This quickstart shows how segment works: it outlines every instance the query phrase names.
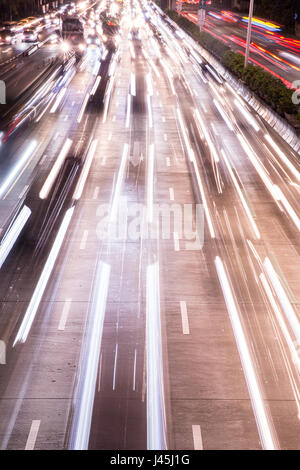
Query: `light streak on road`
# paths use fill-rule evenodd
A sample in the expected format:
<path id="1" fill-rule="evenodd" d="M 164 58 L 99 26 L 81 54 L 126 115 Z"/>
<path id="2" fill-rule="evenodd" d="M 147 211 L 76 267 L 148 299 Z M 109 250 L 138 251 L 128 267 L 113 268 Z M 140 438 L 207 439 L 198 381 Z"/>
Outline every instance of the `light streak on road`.
<path id="1" fill-rule="evenodd" d="M 40 191 L 39 196 L 42 200 L 43 199 L 47 198 L 49 193 L 56 178 L 72 145 L 72 140 L 68 138 L 67 138 L 54 164 L 43 185 Z"/>
<path id="2" fill-rule="evenodd" d="M 147 375 L 147 450 L 163 450 L 167 449 L 166 434 L 166 425 L 164 393 L 163 362 L 161 332 L 160 305 L 159 278 L 159 264 L 157 262 L 147 267 L 146 304 L 146 353 Z"/>
<path id="3" fill-rule="evenodd" d="M 114 194 L 114 195 L 111 207 L 110 216 L 110 220 L 111 222 L 115 222 L 117 217 L 118 208 L 120 200 L 121 189 L 123 180 L 124 178 L 127 161 L 127 158 L 129 147 L 128 143 L 124 144 L 122 156 L 117 178 Z"/>
<path id="4" fill-rule="evenodd" d="M 220 105 L 216 99 L 213 99 L 213 102 L 215 106 L 219 112 L 226 124 L 230 131 L 234 131 L 233 125 L 232 124 L 229 118 Z"/>
<path id="5" fill-rule="evenodd" d="M 274 141 L 269 134 L 265 134 L 265 138 L 275 151 L 282 161 L 300 183 L 300 173 L 282 151 L 279 147 Z"/>
<path id="6" fill-rule="evenodd" d="M 90 95 L 91 94 L 87 93 L 82 104 L 80 111 L 77 118 L 77 123 L 80 123 L 81 121 L 86 108 Z"/>
<path id="7" fill-rule="evenodd" d="M 266 271 L 268 277 L 278 298 L 284 312 L 287 320 L 294 334 L 298 347 L 300 346 L 300 324 L 298 319 L 297 314 L 293 308 L 283 287 L 277 274 L 269 258 L 267 256 L 264 261 L 264 267 Z"/>
<path id="8" fill-rule="evenodd" d="M 85 349 L 83 357 L 83 363 L 82 372 L 77 386 L 75 411 L 72 426 L 69 449 L 74 450 L 87 450 L 89 441 L 96 385 L 104 322 L 111 268 L 107 263 L 101 261 L 96 273 L 87 336 Z"/>
<path id="9" fill-rule="evenodd" d="M 52 247 L 33 294 L 13 344 L 13 348 L 18 342 L 24 343 L 27 338 L 34 320 L 42 298 L 46 288 L 49 279 L 55 264 L 58 255 L 64 240 L 65 235 L 69 226 L 75 207 L 73 206 L 72 208 L 68 209 L 61 224 Z"/>
<path id="10" fill-rule="evenodd" d="M 0 199 L 7 193 L 11 185 L 15 184 L 17 179 L 18 179 L 26 168 L 34 154 L 34 152 L 37 146 L 37 141 L 32 141 L 26 149 L 15 165 L 11 171 L 8 176 L 0 186 Z"/>
<path id="11" fill-rule="evenodd" d="M 127 99 L 127 106 L 126 117 L 126 121 L 125 125 L 127 129 L 128 128 L 130 124 L 131 107 L 131 96 L 132 95 L 128 94 Z"/>
<path id="12" fill-rule="evenodd" d="M 259 433 L 261 441 L 262 448 L 266 450 L 275 450 L 276 446 L 272 436 L 272 432 L 257 379 L 254 366 L 247 343 L 246 337 L 240 320 L 238 311 L 222 260 L 218 255 L 215 260 L 217 272 L 223 293 L 237 345 L 245 376 Z"/>
<path id="13" fill-rule="evenodd" d="M 248 205 L 246 201 L 242 191 L 240 187 L 229 162 L 223 149 L 222 148 L 221 153 L 222 155 L 229 173 L 232 180 L 239 196 L 247 216 L 251 224 L 254 233 L 256 238 L 259 239 L 261 238 L 260 233 L 254 220 Z"/>
<path id="14" fill-rule="evenodd" d="M 9 230 L 1 242 L 0 247 L 0 268 L 1 268 L 6 259 L 19 236 L 27 221 L 31 214 L 31 210 L 25 205 L 20 212 L 11 226 Z"/>
<path id="15" fill-rule="evenodd" d="M 97 145 L 98 142 L 96 138 L 92 143 L 87 156 L 77 184 L 74 192 L 73 197 L 75 200 L 79 200 L 82 194 L 88 174 L 89 174 L 90 168 L 93 160 Z"/>
<path id="16" fill-rule="evenodd" d="M 245 108 L 243 103 L 240 100 L 234 99 L 234 102 L 236 106 L 244 116 L 245 118 L 248 122 L 253 128 L 257 133 L 260 129 L 256 121 L 251 115 Z"/>
<path id="17" fill-rule="evenodd" d="M 67 90 L 66 86 L 65 88 L 64 86 L 59 92 L 56 98 L 55 102 L 52 107 L 50 111 L 51 114 L 55 113 L 59 106 Z"/>
<path id="18" fill-rule="evenodd" d="M 267 296 L 278 321 L 279 325 L 284 336 L 287 344 L 290 351 L 293 362 L 297 368 L 299 374 L 300 372 L 300 359 L 295 344 L 290 335 L 289 331 L 283 318 L 280 310 L 277 305 L 276 301 L 274 297 L 271 289 L 264 274 L 262 272 L 259 276 Z M 299 402 L 298 404 L 298 410 L 299 408 Z"/>
<path id="19" fill-rule="evenodd" d="M 149 149 L 148 160 L 148 164 L 147 171 L 148 169 L 147 178 L 147 219 L 148 223 L 152 223 L 153 221 L 153 204 L 154 182 L 154 144 L 151 144 Z"/>
<path id="20" fill-rule="evenodd" d="M 196 117 L 201 129 L 202 130 L 209 148 L 212 155 L 216 163 L 220 162 L 219 161 L 219 156 L 214 144 L 213 143 L 209 133 L 205 125 L 204 121 L 201 117 L 199 111 L 197 110 L 199 109 L 195 110 L 195 117 Z"/>

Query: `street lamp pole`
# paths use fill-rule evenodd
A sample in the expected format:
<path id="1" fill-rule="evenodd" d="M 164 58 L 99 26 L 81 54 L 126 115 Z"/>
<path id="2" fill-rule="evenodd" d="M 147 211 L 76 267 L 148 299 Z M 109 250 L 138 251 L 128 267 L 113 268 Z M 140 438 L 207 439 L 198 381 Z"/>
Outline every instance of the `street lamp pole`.
<path id="1" fill-rule="evenodd" d="M 248 25 L 247 34 L 246 49 L 244 67 L 246 68 L 248 64 L 249 56 L 249 51 L 251 39 L 252 20 L 253 14 L 254 0 L 250 0 L 249 11 Z"/>

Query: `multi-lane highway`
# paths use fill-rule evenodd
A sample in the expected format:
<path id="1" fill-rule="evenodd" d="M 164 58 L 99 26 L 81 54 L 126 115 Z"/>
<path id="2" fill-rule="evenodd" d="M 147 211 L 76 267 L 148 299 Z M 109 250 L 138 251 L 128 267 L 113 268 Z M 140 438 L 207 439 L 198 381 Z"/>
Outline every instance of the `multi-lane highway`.
<path id="1" fill-rule="evenodd" d="M 300 225 L 299 194 L 300 168 L 298 155 L 252 111 L 245 101 L 206 64 L 199 46 L 164 20 L 157 6 L 129 0 L 120 12 L 120 33 L 103 50 L 91 46 L 76 64 L 71 56 L 63 65 L 44 105 L 33 120 L 1 145 L 0 208 L 3 235 L 0 247 L 0 335 L 1 341 L 0 390 L 0 448 L 6 449 L 299 449 L 299 370 Z M 121 6 L 112 3 L 114 15 Z"/>

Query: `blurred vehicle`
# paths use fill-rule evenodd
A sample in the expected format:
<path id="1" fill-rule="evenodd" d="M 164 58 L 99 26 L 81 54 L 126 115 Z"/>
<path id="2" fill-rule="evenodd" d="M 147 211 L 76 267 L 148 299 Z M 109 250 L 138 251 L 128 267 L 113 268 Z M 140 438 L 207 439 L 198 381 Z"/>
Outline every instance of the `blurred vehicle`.
<path id="1" fill-rule="evenodd" d="M 17 41 L 17 36 L 15 32 L 8 29 L 3 29 L 5 30 L 0 31 L 0 43 L 1 45 L 6 44 L 10 44 L 8 45 L 15 44 Z"/>
<path id="2" fill-rule="evenodd" d="M 7 30 L 14 31 L 18 29 L 18 23 L 14 21 L 6 21 L 1 23 L 0 28 L 2 30 L 6 29 Z"/>
<path id="3" fill-rule="evenodd" d="M 38 40 L 38 35 L 37 31 L 33 28 L 25 28 L 23 32 L 23 42 L 37 42 Z"/>
<path id="4" fill-rule="evenodd" d="M 64 16 L 62 19 L 62 29 L 63 49 L 66 51 L 71 48 L 77 52 L 81 53 L 85 50 L 84 27 L 83 22 L 80 17 L 75 16 L 71 17 L 72 16 Z"/>
<path id="5" fill-rule="evenodd" d="M 102 46 L 101 45 L 101 41 L 98 35 L 94 33 L 90 33 L 87 38 L 86 41 L 88 45 Z"/>

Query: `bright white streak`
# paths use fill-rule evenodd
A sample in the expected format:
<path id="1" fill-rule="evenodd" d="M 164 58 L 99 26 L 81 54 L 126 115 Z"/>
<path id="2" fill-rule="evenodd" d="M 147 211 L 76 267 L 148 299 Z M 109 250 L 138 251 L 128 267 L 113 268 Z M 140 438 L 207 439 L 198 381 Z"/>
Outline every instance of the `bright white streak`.
<path id="1" fill-rule="evenodd" d="M 275 450 L 275 444 L 273 440 L 271 431 L 256 376 L 254 367 L 249 350 L 245 334 L 241 323 L 236 305 L 227 276 L 224 267 L 223 263 L 219 256 L 216 256 L 215 263 L 217 272 L 223 293 L 231 323 L 235 337 L 248 388 L 249 393 L 260 436 L 263 449 L 268 450 Z"/>
<path id="2" fill-rule="evenodd" d="M 24 168 L 26 164 L 27 164 L 35 149 L 37 145 L 37 141 L 32 141 L 29 145 L 10 173 L 7 178 L 2 184 L 0 187 L 0 199 L 6 193 L 9 187 L 13 182 L 14 180 Z"/>
<path id="3" fill-rule="evenodd" d="M 1 268 L 12 248 L 19 236 L 22 230 L 31 214 L 31 210 L 25 205 L 22 209 L 13 223 L 13 224 L 4 238 L 1 242 L 0 247 L 0 268 Z"/>
<path id="4" fill-rule="evenodd" d="M 260 233 L 254 220 L 247 203 L 242 192 L 237 180 L 233 172 L 230 164 L 223 149 L 221 149 L 221 153 L 225 162 L 227 168 L 231 178 L 237 191 L 240 198 L 245 211 L 249 219 L 252 226 L 252 228 L 257 239 L 260 239 Z"/>
<path id="5" fill-rule="evenodd" d="M 70 149 L 72 144 L 72 140 L 68 138 L 65 142 L 55 162 L 40 191 L 39 196 L 41 199 L 45 199 L 48 195 L 54 181 L 57 176 Z"/>
<path id="6" fill-rule="evenodd" d="M 13 347 L 19 342 L 24 343 L 26 340 L 36 315 L 38 309 L 56 260 L 60 250 L 74 211 L 75 207 L 74 205 L 72 208 L 68 209 L 61 224 L 50 252 L 35 289 L 18 332 L 13 343 Z"/>
<path id="7" fill-rule="evenodd" d="M 117 214 L 120 197 L 121 189 L 122 182 L 124 177 L 127 160 L 129 146 L 126 142 L 126 144 L 124 144 L 122 156 L 118 174 L 113 200 L 111 207 L 110 216 L 110 221 L 115 223 Z"/>
<path id="8" fill-rule="evenodd" d="M 297 315 L 290 302 L 285 291 L 271 262 L 267 256 L 264 261 L 264 266 L 269 279 L 275 291 L 283 310 L 284 311 L 289 324 L 295 336 L 298 345 L 300 345 L 300 325 L 298 320 Z"/>
<path id="9" fill-rule="evenodd" d="M 79 179 L 74 192 L 73 197 L 75 200 L 79 200 L 82 194 L 87 177 L 93 160 L 97 145 L 98 142 L 96 138 L 92 143 L 87 156 Z"/>
<path id="10" fill-rule="evenodd" d="M 146 349 L 147 383 L 147 450 L 163 450 L 167 448 L 166 441 L 166 432 L 165 411 L 164 392 L 163 363 L 161 337 L 160 302 L 159 281 L 159 266 L 157 262 L 147 267 L 146 302 Z"/>

